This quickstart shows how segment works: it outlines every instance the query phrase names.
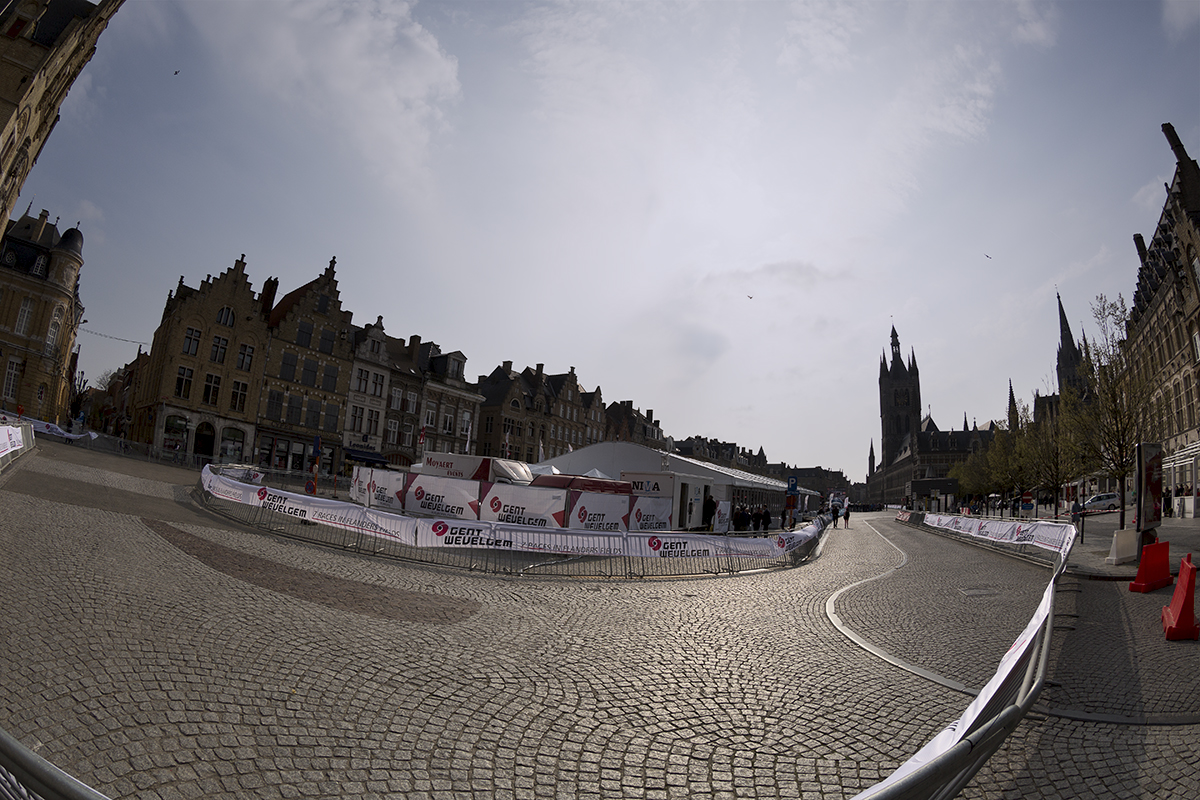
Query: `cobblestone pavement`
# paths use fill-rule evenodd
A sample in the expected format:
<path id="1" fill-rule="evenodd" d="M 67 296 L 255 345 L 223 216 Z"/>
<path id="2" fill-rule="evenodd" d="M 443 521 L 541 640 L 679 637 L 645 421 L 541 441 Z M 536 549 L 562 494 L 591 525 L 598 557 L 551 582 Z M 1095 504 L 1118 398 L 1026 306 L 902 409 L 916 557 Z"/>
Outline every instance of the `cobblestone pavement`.
<path id="1" fill-rule="evenodd" d="M 900 552 L 870 528 L 873 523 L 909 555 L 906 568 L 844 593 L 837 608 L 846 623 L 913 662 L 975 685 L 983 681 L 1029 615 L 1047 573 L 992 553 L 928 538 L 873 514 L 856 516 L 853 529 L 834 531 L 818 559 L 799 569 L 722 578 L 637 582 L 489 577 L 361 558 L 266 536 L 215 519 L 186 501 L 196 474 L 46 444 L 0 477 L 0 603 L 1 726 L 60 767 L 112 797 L 694 798 L 847 797 L 881 779 L 960 713 L 970 698 L 882 662 L 842 637 L 825 615 L 825 601 L 837 590 L 895 567 Z M 1196 797 L 1197 727 L 1113 726 L 1047 716 L 1025 722 L 964 793 L 964 797 Z M 1002 588 L 1000 596 L 962 590 Z"/>

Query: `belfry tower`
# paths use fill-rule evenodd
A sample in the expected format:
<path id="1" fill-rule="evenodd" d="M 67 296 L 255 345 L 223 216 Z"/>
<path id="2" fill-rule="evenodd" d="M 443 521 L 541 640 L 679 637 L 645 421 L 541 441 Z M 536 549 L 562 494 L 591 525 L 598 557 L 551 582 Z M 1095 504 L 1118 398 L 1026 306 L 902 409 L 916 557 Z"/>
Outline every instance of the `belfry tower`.
<path id="1" fill-rule="evenodd" d="M 892 464 L 903 448 L 907 439 L 919 432 L 921 419 L 921 407 L 919 372 L 914 353 L 910 353 L 910 358 L 906 367 L 901 354 L 898 335 L 893 325 L 891 332 L 891 362 L 889 367 L 886 354 L 881 358 L 879 379 L 882 434 L 879 466 L 884 469 Z"/>

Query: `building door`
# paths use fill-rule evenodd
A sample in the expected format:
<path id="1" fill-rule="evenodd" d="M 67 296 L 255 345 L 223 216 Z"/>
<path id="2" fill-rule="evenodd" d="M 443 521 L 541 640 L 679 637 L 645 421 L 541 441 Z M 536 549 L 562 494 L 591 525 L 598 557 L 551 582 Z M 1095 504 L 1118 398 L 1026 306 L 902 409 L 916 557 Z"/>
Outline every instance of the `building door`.
<path id="1" fill-rule="evenodd" d="M 214 454 L 215 442 L 215 430 L 211 423 L 204 422 L 197 427 L 194 440 L 194 454 L 203 458 L 211 461 Z"/>

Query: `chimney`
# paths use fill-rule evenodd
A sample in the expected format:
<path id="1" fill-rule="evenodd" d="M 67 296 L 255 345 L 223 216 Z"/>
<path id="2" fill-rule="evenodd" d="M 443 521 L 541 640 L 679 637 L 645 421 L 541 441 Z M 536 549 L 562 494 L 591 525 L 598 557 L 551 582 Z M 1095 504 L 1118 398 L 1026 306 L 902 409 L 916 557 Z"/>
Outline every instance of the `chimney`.
<path id="1" fill-rule="evenodd" d="M 536 364 L 535 380 L 540 383 L 543 375 L 544 365 L 545 364 L 540 363 Z"/>
<path id="2" fill-rule="evenodd" d="M 1143 237 L 1140 233 L 1135 233 L 1133 237 L 1134 241 L 1139 257 L 1140 264 L 1144 265 L 1146 262 L 1147 252 Z"/>
<path id="3" fill-rule="evenodd" d="M 647 409 L 645 416 L 648 422 L 652 424 L 654 423 L 653 414 L 653 409 Z"/>
<path id="4" fill-rule="evenodd" d="M 513 361 L 509 360 L 506 361 L 502 362 L 502 366 L 503 370 L 507 373 L 511 373 Z"/>
<path id="5" fill-rule="evenodd" d="M 48 220 L 48 211 L 43 208 L 40 213 L 37 223 L 35 227 L 35 232 L 32 240 L 40 243 L 41 238 Z"/>
<path id="6" fill-rule="evenodd" d="M 414 362 L 418 361 L 419 349 L 421 342 L 421 337 L 418 335 L 411 335 L 409 341 L 408 348 L 410 360 Z"/>

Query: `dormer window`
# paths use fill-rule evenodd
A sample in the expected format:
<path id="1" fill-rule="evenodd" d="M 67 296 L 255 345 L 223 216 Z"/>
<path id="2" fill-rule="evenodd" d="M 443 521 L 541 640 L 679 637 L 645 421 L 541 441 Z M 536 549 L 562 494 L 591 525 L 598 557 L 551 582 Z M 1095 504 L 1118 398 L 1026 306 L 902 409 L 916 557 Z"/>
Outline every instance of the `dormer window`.
<path id="1" fill-rule="evenodd" d="M 48 258 L 43 254 L 37 256 L 33 265 L 32 274 L 39 277 L 43 277 L 46 275 Z"/>
<path id="2" fill-rule="evenodd" d="M 462 376 L 463 365 L 462 362 L 455 359 L 449 359 L 448 367 L 449 373 L 449 377 L 457 379 Z"/>

